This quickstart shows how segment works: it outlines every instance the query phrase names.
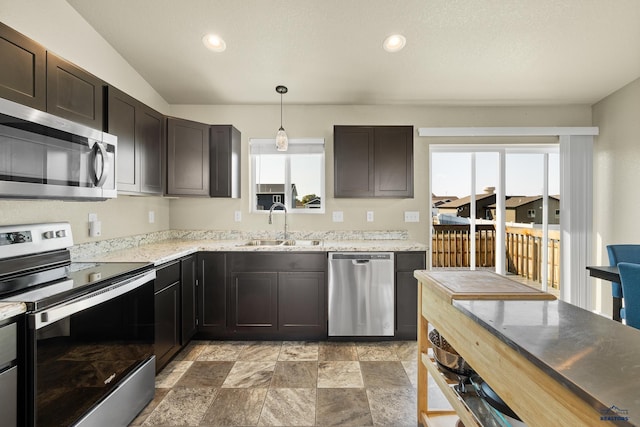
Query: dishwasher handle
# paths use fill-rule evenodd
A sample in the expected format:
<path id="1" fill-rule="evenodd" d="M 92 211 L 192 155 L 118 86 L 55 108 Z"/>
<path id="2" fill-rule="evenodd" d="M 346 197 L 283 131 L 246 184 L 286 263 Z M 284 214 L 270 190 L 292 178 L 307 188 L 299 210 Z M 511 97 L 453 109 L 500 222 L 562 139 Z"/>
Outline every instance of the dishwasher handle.
<path id="1" fill-rule="evenodd" d="M 353 264 L 359 266 L 365 266 L 369 264 L 370 260 L 368 259 L 356 259 L 352 261 Z"/>

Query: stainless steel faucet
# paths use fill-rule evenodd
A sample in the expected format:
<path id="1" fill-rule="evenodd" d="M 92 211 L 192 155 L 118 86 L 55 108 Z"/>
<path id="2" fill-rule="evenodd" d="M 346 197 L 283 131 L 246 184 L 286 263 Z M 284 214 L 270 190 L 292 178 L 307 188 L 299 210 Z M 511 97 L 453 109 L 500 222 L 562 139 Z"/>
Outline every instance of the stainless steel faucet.
<path id="1" fill-rule="evenodd" d="M 275 207 L 281 207 L 283 208 L 285 213 L 284 222 L 284 234 L 283 239 L 287 241 L 287 208 L 283 203 L 279 202 L 274 202 L 270 208 L 269 215 L 268 223 L 272 225 L 272 213 Z"/>

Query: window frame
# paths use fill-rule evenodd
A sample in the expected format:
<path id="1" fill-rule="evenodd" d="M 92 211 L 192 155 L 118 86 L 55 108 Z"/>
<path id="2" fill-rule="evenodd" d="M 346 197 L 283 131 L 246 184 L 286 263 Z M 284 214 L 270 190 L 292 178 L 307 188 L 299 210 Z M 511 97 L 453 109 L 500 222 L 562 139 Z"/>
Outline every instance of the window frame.
<path id="1" fill-rule="evenodd" d="M 261 155 L 276 155 L 284 157 L 285 178 L 284 189 L 291 188 L 292 183 L 291 172 L 292 157 L 300 155 L 318 155 L 320 163 L 320 194 L 316 194 L 320 199 L 320 208 L 295 208 L 294 203 L 291 197 L 287 197 L 288 192 L 284 191 L 284 200 L 283 204 L 287 207 L 287 212 L 291 214 L 324 214 L 326 211 L 326 161 L 325 142 L 324 138 L 303 138 L 289 139 L 289 146 L 287 152 L 280 152 L 276 150 L 275 139 L 267 139 L 249 138 L 250 180 L 250 202 L 249 211 L 252 213 L 268 213 L 268 209 L 257 209 L 258 204 L 257 191 L 257 158 Z"/>

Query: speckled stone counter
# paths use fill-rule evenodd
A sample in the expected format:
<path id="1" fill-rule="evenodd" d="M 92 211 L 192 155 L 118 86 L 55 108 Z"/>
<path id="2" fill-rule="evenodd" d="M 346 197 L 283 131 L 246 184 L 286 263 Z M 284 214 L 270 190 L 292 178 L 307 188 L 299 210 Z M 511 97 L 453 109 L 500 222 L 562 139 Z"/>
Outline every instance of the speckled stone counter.
<path id="1" fill-rule="evenodd" d="M 128 262 L 151 262 L 158 265 L 201 251 L 222 251 L 301 252 L 366 251 L 387 251 L 391 252 L 410 251 L 427 251 L 427 246 L 421 243 L 402 239 L 323 240 L 322 240 L 318 234 L 310 235 L 295 238 L 320 240 L 320 244 L 313 246 L 305 245 L 283 246 L 251 246 L 246 243 L 256 237 L 251 236 L 232 239 L 199 239 L 195 236 L 191 235 L 181 238 L 155 241 L 151 243 L 131 245 L 131 248 L 117 242 L 102 246 L 99 250 L 74 250 L 73 259 L 79 261 Z"/>
<path id="2" fill-rule="evenodd" d="M 561 301 L 469 301 L 455 300 L 453 305 L 552 377 L 596 408 L 606 420 L 619 425 L 640 425 L 640 387 L 637 382 L 640 377 L 640 331 Z"/>
<path id="3" fill-rule="evenodd" d="M 2 321 L 18 315 L 22 314 L 26 312 L 26 307 L 24 303 L 14 302 L 0 302 L 0 321 Z"/>

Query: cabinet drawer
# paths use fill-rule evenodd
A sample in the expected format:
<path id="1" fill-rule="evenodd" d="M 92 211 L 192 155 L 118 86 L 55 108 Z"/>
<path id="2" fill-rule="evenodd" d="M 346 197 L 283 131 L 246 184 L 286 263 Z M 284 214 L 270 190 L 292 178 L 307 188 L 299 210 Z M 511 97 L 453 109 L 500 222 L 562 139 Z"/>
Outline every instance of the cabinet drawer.
<path id="1" fill-rule="evenodd" d="M 156 293 L 157 292 L 174 283 L 180 281 L 180 276 L 181 272 L 180 267 L 180 263 L 181 262 L 177 261 L 165 266 L 162 266 L 156 270 L 156 277 L 154 289 Z"/>
<path id="2" fill-rule="evenodd" d="M 7 325 L 0 328 L 0 367 L 16 359 L 17 341 L 17 326 L 16 322 L 11 324 Z"/>

